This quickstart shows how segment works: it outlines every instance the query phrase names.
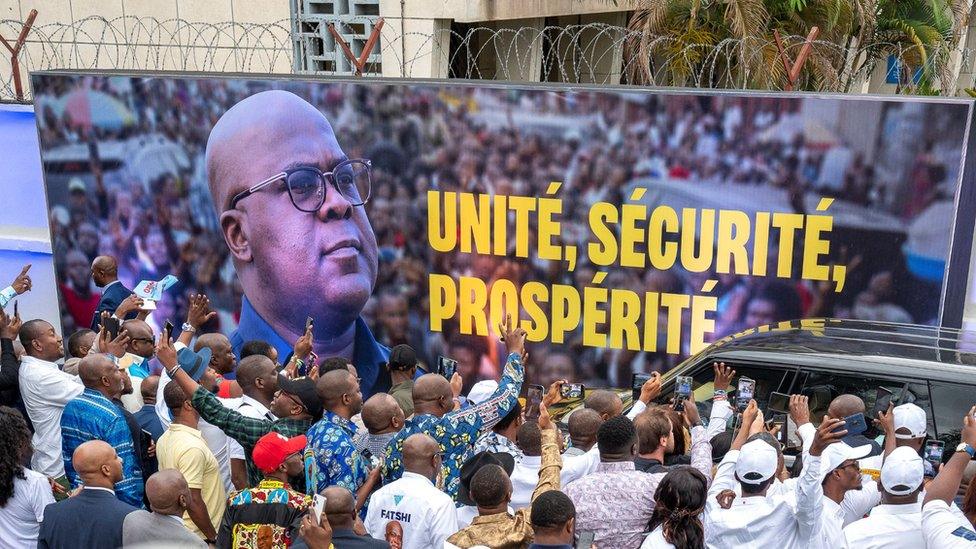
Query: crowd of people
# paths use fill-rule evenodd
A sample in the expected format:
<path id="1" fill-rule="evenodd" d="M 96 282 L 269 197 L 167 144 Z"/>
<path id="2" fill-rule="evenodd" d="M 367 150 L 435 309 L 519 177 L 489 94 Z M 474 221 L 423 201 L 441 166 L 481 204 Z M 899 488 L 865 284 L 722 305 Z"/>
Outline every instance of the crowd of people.
<path id="1" fill-rule="evenodd" d="M 800 131 L 811 121 L 799 112 L 805 99 L 632 95 L 583 91 L 569 93 L 469 87 L 388 86 L 205 79 L 164 79 L 41 76 L 34 90 L 43 152 L 90 143 L 101 155 L 83 155 L 75 162 L 47 162 L 54 253 L 59 273 L 64 333 L 87 326 L 98 296 L 86 281 L 88 266 L 98 254 L 118 257 L 120 277 L 127 286 L 173 273 L 180 281 L 147 320 L 158 332 L 166 318 L 185 316 L 191 293 L 208 294 L 218 314 L 204 330 L 231 334 L 240 319 L 242 290 L 211 205 L 205 157 L 207 139 L 215 120 L 244 98 L 274 86 L 301 95 L 330 119 L 349 158 L 369 158 L 374 165 L 372 193 L 366 207 L 380 250 L 374 294 L 362 315 L 380 342 L 388 347 L 410 342 L 426 365 L 441 355 L 457 358 L 467 392 L 477 381 L 499 377 L 501 347 L 493 339 L 462 334 L 454 321 L 435 334 L 427 331 L 427 272 L 472 276 L 488 281 L 500 279 L 586 286 L 595 272 L 583 257 L 572 274 L 560 262 L 456 253 L 433 254 L 426 244 L 426 192 L 431 189 L 542 196 L 551 181 L 563 181 L 563 240 L 587 240 L 587 209 L 598 200 L 621 204 L 635 181 L 672 181 L 690 187 L 719 183 L 794 193 L 815 192 L 881 211 L 909 223 L 920 211 L 939 197 L 950 199 L 954 168 L 944 143 L 957 143 L 955 127 L 938 132 L 933 143 L 914 160 L 902 154 L 884 165 L 897 175 L 875 173 L 872 164 L 839 139 L 818 143 Z M 907 270 L 901 252 L 873 248 L 881 239 L 850 236 L 846 255 L 835 245 L 831 261 L 849 263 L 846 289 L 836 296 L 828 286 L 802 281 L 713 273 L 617 269 L 607 278 L 611 285 L 655 292 L 696 293 L 708 278 L 719 280 L 715 338 L 753 326 L 794 318 L 824 316 L 927 323 L 937 317 L 940 285 L 916 280 Z M 623 386 L 634 372 L 665 371 L 689 354 L 686 340 L 677 354 L 613 351 L 584 347 L 580 329 L 563 345 L 538 345 L 533 382 L 545 385 L 564 378 L 594 386 Z M 84 130 L 58 114 L 57 100 L 79 87 L 107 94 L 132 110 L 134 125 Z M 180 152 L 168 170 L 151 170 L 134 159 L 149 149 L 164 157 L 173 147 Z M 797 133 L 785 139 L 770 134 L 790 119 Z M 879 119 L 887 140 L 897 124 Z M 109 150 L 121 143 L 128 152 L 109 159 Z M 948 127 L 935 115 L 927 118 L 932 129 Z M 893 119 L 901 105 L 884 111 Z"/>
<path id="2" fill-rule="evenodd" d="M 835 397 L 824 418 L 812 418 L 805 395 L 790 396 L 789 419 L 803 443 L 799 454 L 788 464 L 777 426 L 766 421 L 755 400 L 744 401 L 733 392 L 734 367 L 716 362 L 712 382 L 678 401 L 662 394 L 661 376 L 655 373 L 643 386 L 629 411 L 615 391 L 589 389 L 562 431 L 549 412 L 561 400 L 563 380 L 555 380 L 536 407 L 521 401 L 526 372 L 535 367 L 526 350 L 526 332 L 509 316 L 498 328 L 506 348 L 498 379 L 479 381 L 466 391 L 463 376 L 424 372 L 416 350 L 405 343 L 392 348 L 386 368 L 395 382 L 388 391 L 363 394 L 355 366 L 341 357 L 314 357 L 311 325 L 284 358 L 267 341 L 248 341 L 238 358 L 225 335 L 200 331 L 216 315 L 206 295 L 192 294 L 180 335 L 167 323 L 159 333 L 146 323 L 142 300 L 129 295 L 93 315 L 92 325 L 63 339 L 49 321 L 6 312 L 17 296 L 33 289 L 28 266 L 0 296 L 0 546 L 51 549 L 210 547 L 242 549 L 303 548 L 517 548 L 684 549 L 753 547 L 814 548 L 976 548 L 976 460 L 976 407 L 960 411 L 961 442 L 933 466 L 921 454 L 927 435 L 926 411 L 912 404 L 891 405 L 874 419 L 878 438 L 848 432 L 848 419 L 866 413 L 864 401 L 851 393 Z M 90 268 L 98 276 L 110 276 L 113 258 L 101 257 Z M 109 287 L 123 287 L 118 280 L 99 280 Z M 706 389 L 710 407 L 698 404 Z"/>

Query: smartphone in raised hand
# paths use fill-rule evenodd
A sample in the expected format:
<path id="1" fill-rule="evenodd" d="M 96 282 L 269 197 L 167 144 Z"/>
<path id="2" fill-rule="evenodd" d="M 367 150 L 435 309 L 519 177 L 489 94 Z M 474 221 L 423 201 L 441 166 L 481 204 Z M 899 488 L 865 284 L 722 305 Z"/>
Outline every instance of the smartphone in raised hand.
<path id="1" fill-rule="evenodd" d="M 560 394 L 562 398 L 582 398 L 584 393 L 584 385 L 579 383 L 573 383 L 571 384 L 563 384 L 560 389 Z"/>
<path id="2" fill-rule="evenodd" d="M 525 420 L 531 422 L 536 421 L 540 415 L 540 406 L 546 389 L 541 385 L 528 385 L 526 395 Z"/>
<path id="3" fill-rule="evenodd" d="M 737 387 L 736 402 L 736 406 L 739 411 L 744 411 L 748 405 L 749 401 L 753 399 L 755 393 L 756 381 L 750 378 L 744 377 L 740 377 Z"/>
<path id="4" fill-rule="evenodd" d="M 768 408 L 771 411 L 780 414 L 789 414 L 789 403 L 790 395 L 773 391 L 770 394 Z"/>
<path id="5" fill-rule="evenodd" d="M 104 325 L 110 337 L 110 340 L 113 340 L 117 338 L 119 333 L 120 327 L 120 320 L 114 317 L 109 317 L 104 321 Z"/>
<path id="6" fill-rule="evenodd" d="M 316 524 L 320 524 L 321 518 L 326 502 L 326 497 L 319 494 L 313 494 L 313 505 L 314 519 Z"/>
<path id="7" fill-rule="evenodd" d="M 307 332 L 309 328 L 313 326 L 314 325 L 314 321 L 313 317 L 309 316 L 307 316 L 305 327 L 305 331 Z"/>
<path id="8" fill-rule="evenodd" d="M 943 457 L 945 442 L 938 440 L 930 440 L 926 442 L 924 455 L 924 459 L 932 464 L 936 469 L 941 462 Z"/>
<path id="9" fill-rule="evenodd" d="M 680 412 L 684 412 L 685 401 L 690 398 L 692 390 L 693 378 L 689 376 L 677 376 L 675 383 L 674 410 Z"/>
<path id="10" fill-rule="evenodd" d="M 454 359 L 442 356 L 438 356 L 437 363 L 437 373 L 441 375 L 450 381 L 458 366 L 458 361 Z"/>
<path id="11" fill-rule="evenodd" d="M 636 401 L 639 399 L 643 385 L 652 377 L 650 374 L 640 373 L 636 373 L 632 375 L 632 384 L 631 382 L 633 396 L 633 400 Z"/>

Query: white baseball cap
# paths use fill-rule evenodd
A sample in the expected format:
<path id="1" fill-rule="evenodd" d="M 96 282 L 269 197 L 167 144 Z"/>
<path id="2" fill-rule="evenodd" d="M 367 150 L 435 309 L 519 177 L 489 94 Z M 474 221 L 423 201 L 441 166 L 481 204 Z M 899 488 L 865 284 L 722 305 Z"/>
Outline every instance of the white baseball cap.
<path id="1" fill-rule="evenodd" d="M 853 447 L 844 442 L 837 442 L 826 447 L 821 456 L 821 462 L 820 481 L 823 482 L 827 475 L 842 465 L 845 461 L 852 460 L 858 460 L 868 456 L 872 450 L 872 445 L 866 445 Z"/>
<path id="2" fill-rule="evenodd" d="M 467 398 L 470 403 L 474 405 L 480 404 L 486 401 L 498 388 L 498 382 L 494 380 L 483 380 L 476 383 L 469 392 Z"/>
<path id="3" fill-rule="evenodd" d="M 745 444 L 741 449 L 735 467 L 736 475 L 739 481 L 749 484 L 761 484 L 776 474 L 778 467 L 778 453 L 771 445 L 764 441 L 758 439 Z"/>
<path id="4" fill-rule="evenodd" d="M 910 494 L 919 488 L 923 481 L 924 473 L 924 461 L 915 450 L 906 446 L 895 448 L 886 458 L 882 467 L 880 476 L 882 485 L 887 493 L 898 496 Z"/>
<path id="5" fill-rule="evenodd" d="M 917 405 L 911 403 L 907 403 L 893 408 L 894 420 L 894 426 L 896 433 L 896 438 L 901 439 L 911 439 L 924 437 L 927 433 L 927 420 L 925 411 Z M 898 434 L 897 430 L 902 428 L 907 429 L 911 434 Z"/>

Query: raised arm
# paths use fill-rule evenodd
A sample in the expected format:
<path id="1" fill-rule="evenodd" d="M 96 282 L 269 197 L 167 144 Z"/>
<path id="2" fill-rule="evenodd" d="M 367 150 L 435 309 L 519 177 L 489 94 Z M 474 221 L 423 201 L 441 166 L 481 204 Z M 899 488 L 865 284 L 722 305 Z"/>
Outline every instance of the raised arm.
<path id="1" fill-rule="evenodd" d="M 804 458 L 803 467 L 799 480 L 796 485 L 796 491 L 797 509 L 796 514 L 799 538 L 802 544 L 806 544 L 818 534 L 821 528 L 823 509 L 823 491 L 821 481 L 821 455 L 826 447 L 839 441 L 847 434 L 847 430 L 832 431 L 845 423 L 842 419 L 830 419 L 825 416 L 820 426 L 816 431 L 811 442 L 809 457 Z"/>
<path id="2" fill-rule="evenodd" d="M 661 375 L 657 372 L 653 372 L 648 380 L 642 385 L 640 395 L 626 415 L 627 418 L 632 420 L 645 410 L 651 401 L 661 394 Z"/>
<path id="3" fill-rule="evenodd" d="M 690 432 L 691 436 L 691 466 L 701 472 L 706 478 L 710 480 L 712 476 L 712 470 L 711 443 L 706 434 L 706 429 L 702 424 L 697 406 L 694 399 L 694 394 L 693 392 L 685 403 L 684 410 L 684 417 L 686 425 Z"/>
<path id="4" fill-rule="evenodd" d="M 542 440 L 541 444 L 542 452 L 541 464 L 538 474 L 539 479 L 533 492 L 530 501 L 534 501 L 539 495 L 548 491 L 560 489 L 560 473 L 562 462 L 559 451 L 558 432 L 550 416 L 545 401 L 540 406 L 540 415 L 538 421 Z"/>
<path id="5" fill-rule="evenodd" d="M 948 462 L 944 464 L 934 480 L 927 485 L 926 489 L 925 504 L 935 500 L 939 500 L 951 503 L 956 495 L 966 468 L 971 459 L 970 454 L 966 451 L 956 451 Z M 976 407 L 974 405 L 963 419 L 963 427 L 960 438 L 965 443 L 971 448 L 976 448 Z"/>
<path id="6" fill-rule="evenodd" d="M 20 363 L 16 356 L 13 344 L 13 340 L 17 337 L 21 324 L 19 314 L 9 318 L 0 307 L 0 390 L 15 389 L 18 385 Z"/>

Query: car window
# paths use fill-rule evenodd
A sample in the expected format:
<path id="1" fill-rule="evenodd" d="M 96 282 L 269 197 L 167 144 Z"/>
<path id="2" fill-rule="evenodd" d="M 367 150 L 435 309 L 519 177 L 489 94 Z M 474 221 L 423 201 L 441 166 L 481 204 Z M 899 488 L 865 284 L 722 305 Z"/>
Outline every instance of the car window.
<path id="1" fill-rule="evenodd" d="M 976 400 L 976 386 L 954 383 L 936 382 L 928 382 L 931 390 L 932 406 L 934 413 L 929 413 L 930 424 L 934 416 L 936 434 L 941 438 L 945 435 L 953 432 L 957 434 L 961 427 L 963 417 L 973 405 Z"/>
<path id="2" fill-rule="evenodd" d="M 827 412 L 830 402 L 840 394 L 852 394 L 861 398 L 865 403 L 865 415 L 869 425 L 876 416 L 876 410 L 887 408 L 887 404 L 893 400 L 899 403 L 914 402 L 931 414 L 928 401 L 927 387 L 923 384 L 913 383 L 899 379 L 869 377 L 861 375 L 845 375 L 834 372 L 810 370 L 805 369 L 801 375 L 802 385 L 799 392 L 808 397 L 812 423 L 818 425 Z"/>

